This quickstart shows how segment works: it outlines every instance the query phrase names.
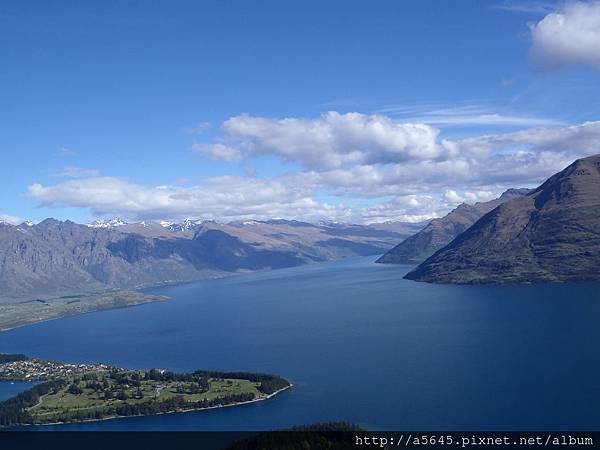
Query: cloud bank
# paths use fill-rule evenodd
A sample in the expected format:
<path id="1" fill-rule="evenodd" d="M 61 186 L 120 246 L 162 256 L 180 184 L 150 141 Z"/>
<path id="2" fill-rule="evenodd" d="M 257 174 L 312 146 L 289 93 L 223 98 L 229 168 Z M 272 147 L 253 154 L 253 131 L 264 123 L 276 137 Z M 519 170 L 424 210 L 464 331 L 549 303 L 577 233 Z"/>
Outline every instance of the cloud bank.
<path id="1" fill-rule="evenodd" d="M 439 129 L 427 124 L 399 122 L 383 115 L 329 112 L 315 118 L 272 118 L 243 115 L 232 117 L 222 124 L 222 134 L 213 141 L 197 146 L 196 150 L 206 157 L 251 164 L 253 156 L 270 154 L 301 168 L 275 177 L 238 176 L 212 177 L 195 186 L 162 185 L 150 186 L 115 177 L 89 176 L 46 186 L 38 183 L 29 186 L 27 194 L 44 207 L 85 207 L 98 216 L 117 214 L 130 219 L 178 219 L 189 217 L 221 220 L 283 218 L 310 220 L 330 219 L 351 222 L 369 222 L 391 220 L 417 221 L 441 215 L 462 202 L 486 201 L 497 196 L 506 188 L 536 185 L 577 158 L 597 153 L 600 148 L 600 121 L 569 126 L 533 128 L 509 133 L 489 134 L 454 140 L 441 138 Z"/>

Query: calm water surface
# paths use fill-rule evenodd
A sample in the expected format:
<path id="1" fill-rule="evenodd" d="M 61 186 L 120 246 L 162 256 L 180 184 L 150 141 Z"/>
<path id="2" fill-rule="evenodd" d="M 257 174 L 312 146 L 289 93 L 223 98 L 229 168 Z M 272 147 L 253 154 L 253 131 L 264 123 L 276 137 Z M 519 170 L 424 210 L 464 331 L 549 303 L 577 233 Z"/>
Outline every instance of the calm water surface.
<path id="1" fill-rule="evenodd" d="M 372 429 L 600 429 L 600 284 L 527 285 L 511 286 L 443 286 L 418 283 L 401 279 L 409 267 L 373 264 L 373 257 L 341 261 L 150 290 L 173 297 L 172 301 L 84 315 L 34 325 L 0 334 L 0 352 L 22 352 L 31 356 L 77 362 L 103 362 L 133 368 L 161 367 L 177 371 L 203 369 L 269 371 L 291 379 L 296 387 L 267 402 L 219 410 L 47 427 L 42 429 L 79 430 L 264 430 L 322 421 L 350 421 Z M 0 399 L 17 386 L 1 384 Z"/>

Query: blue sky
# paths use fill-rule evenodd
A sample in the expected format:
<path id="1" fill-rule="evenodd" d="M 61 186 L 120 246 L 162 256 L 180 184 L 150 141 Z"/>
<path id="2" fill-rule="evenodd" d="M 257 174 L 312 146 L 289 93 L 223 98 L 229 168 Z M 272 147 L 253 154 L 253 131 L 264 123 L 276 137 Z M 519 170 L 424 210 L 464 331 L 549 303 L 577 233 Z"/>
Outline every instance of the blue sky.
<path id="1" fill-rule="evenodd" d="M 0 6 L 0 122 L 1 175 L 0 216 L 38 220 L 50 216 L 84 222 L 96 217 L 117 215 L 132 220 L 190 217 L 224 219 L 279 217 L 352 221 L 417 220 L 443 214 L 461 201 L 488 200 L 510 186 L 534 185 L 575 158 L 600 152 L 600 23 L 600 2 L 418 1 L 345 1 L 336 2 L 226 1 L 142 1 L 63 2 L 4 1 Z"/>

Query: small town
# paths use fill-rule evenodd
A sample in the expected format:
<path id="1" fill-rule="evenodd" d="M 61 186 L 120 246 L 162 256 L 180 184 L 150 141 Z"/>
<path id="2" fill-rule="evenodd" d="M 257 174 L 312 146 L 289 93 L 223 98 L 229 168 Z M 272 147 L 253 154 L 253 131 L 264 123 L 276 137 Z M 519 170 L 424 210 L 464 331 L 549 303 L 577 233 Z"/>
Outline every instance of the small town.
<path id="1" fill-rule="evenodd" d="M 48 380 L 71 377 L 75 375 L 91 372 L 108 371 L 113 367 L 105 364 L 74 364 L 34 359 L 23 359 L 25 360 L 12 361 L 0 363 L 0 380 L 44 380 Z"/>

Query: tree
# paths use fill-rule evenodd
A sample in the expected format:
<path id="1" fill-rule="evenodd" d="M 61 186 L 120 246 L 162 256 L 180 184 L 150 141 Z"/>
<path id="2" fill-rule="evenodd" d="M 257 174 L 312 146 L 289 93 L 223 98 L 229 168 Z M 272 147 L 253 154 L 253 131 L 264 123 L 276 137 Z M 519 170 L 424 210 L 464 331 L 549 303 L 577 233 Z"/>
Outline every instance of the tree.
<path id="1" fill-rule="evenodd" d="M 78 395 L 82 394 L 83 391 L 82 390 L 77 384 L 74 383 L 70 385 L 68 389 L 68 392 L 74 395 Z"/>

